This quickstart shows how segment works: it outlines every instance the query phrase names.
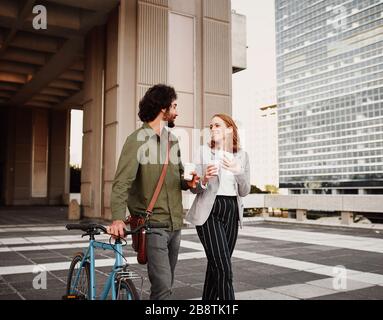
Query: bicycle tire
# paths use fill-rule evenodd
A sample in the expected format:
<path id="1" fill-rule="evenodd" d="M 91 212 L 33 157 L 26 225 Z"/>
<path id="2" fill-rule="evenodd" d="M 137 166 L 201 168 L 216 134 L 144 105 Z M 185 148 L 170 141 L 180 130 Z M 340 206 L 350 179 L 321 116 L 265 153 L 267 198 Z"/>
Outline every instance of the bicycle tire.
<path id="1" fill-rule="evenodd" d="M 131 279 L 121 279 L 120 282 L 120 289 L 119 291 L 118 283 L 116 284 L 117 296 L 117 300 L 140 300 L 140 297 L 134 284 Z"/>
<path id="2" fill-rule="evenodd" d="M 82 252 L 78 252 L 73 258 L 70 266 L 67 281 L 67 292 L 66 290 L 67 295 L 75 295 L 80 297 L 78 298 L 89 299 L 90 289 L 90 265 L 88 261 L 84 263 L 82 268 L 81 273 L 85 272 L 84 275 L 80 274 L 79 282 L 82 286 L 77 291 L 78 284 L 72 291 L 72 282 L 77 273 L 76 266 L 78 264 L 80 264 L 84 257 L 84 255 Z M 85 282 L 82 282 L 81 278 L 85 280 Z M 80 277 L 84 276 L 84 278 Z"/>

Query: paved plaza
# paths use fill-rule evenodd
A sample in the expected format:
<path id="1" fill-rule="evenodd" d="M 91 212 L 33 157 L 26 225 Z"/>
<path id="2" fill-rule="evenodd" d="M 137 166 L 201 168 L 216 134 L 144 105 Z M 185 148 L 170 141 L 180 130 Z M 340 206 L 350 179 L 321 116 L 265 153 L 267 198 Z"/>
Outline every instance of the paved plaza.
<path id="1" fill-rule="evenodd" d="M 383 232 L 378 230 L 334 227 L 285 223 L 247 221 L 240 232 L 232 260 L 236 298 L 243 300 L 291 300 L 302 299 L 351 300 L 383 299 Z M 87 245 L 86 238 L 81 238 L 81 232 L 65 230 L 67 210 L 65 207 L 0 208 L 0 300 L 21 299 L 31 300 L 60 299 L 65 292 L 67 272 L 72 256 Z M 205 255 L 194 228 L 184 228 L 174 289 L 174 299 L 201 299 L 206 263 Z M 113 253 L 100 250 L 97 255 L 97 287 L 100 294 L 103 282 L 113 263 Z M 130 245 L 124 247 L 127 260 L 137 272 L 146 277 L 146 267 L 137 264 Z M 43 266 L 47 271 L 47 287 L 36 290 L 33 284 L 39 270 L 38 266 Z M 145 277 L 142 290 L 142 299 L 148 299 L 149 282 Z M 98 236 L 99 240 L 109 241 L 107 236 Z"/>

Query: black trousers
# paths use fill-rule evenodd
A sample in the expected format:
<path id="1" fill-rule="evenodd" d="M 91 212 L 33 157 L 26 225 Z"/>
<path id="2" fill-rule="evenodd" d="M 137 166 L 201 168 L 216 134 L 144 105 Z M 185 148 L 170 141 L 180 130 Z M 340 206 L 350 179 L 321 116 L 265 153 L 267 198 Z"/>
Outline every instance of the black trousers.
<path id="1" fill-rule="evenodd" d="M 232 254 L 234 249 L 238 234 L 238 224 L 239 216 L 237 198 L 236 196 L 217 196 L 208 220 L 201 226 L 196 227 L 198 235 L 203 246 L 208 260 L 205 280 L 202 299 L 205 300 L 234 300 L 235 298 L 232 280 L 233 278 L 231 259 Z"/>

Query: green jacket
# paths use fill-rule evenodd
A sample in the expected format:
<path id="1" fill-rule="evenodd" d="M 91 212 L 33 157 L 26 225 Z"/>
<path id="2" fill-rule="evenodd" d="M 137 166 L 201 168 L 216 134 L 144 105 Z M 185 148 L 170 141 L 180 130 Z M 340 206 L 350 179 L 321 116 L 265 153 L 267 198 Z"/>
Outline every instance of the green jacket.
<path id="1" fill-rule="evenodd" d="M 111 208 L 113 220 L 125 220 L 127 206 L 131 215 L 144 214 L 148 206 L 158 182 L 166 155 L 168 129 L 164 128 L 161 134 L 161 139 L 147 123 L 144 123 L 142 127 L 131 134 L 127 139 L 122 150 L 114 180 L 111 196 Z M 169 230 L 178 230 L 182 228 L 183 222 L 182 190 L 190 189 L 183 177 L 184 168 L 181 161 L 179 144 L 177 139 L 174 135 L 170 133 L 170 159 L 165 180 L 158 198 L 153 209 L 153 214 L 149 220 L 159 222 L 165 222 L 169 224 Z"/>

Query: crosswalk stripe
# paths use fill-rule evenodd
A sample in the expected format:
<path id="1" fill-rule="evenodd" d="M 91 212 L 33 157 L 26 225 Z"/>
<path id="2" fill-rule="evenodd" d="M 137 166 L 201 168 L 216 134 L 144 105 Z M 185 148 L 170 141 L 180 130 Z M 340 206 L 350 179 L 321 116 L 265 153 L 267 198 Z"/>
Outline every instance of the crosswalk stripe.
<path id="1" fill-rule="evenodd" d="M 356 250 L 371 252 L 383 253 L 383 239 L 366 237 L 361 237 L 324 233 L 293 230 L 285 230 L 274 228 L 264 228 L 256 226 L 246 226 L 239 231 L 239 235 L 261 238 L 293 242 L 305 243 L 309 244 Z M 80 242 L 87 242 L 87 239 L 81 239 L 79 235 L 56 235 L 52 236 L 21 237 L 11 238 L 0 238 L 0 244 L 8 246 L 13 245 L 29 245 L 41 243 Z M 192 235 L 196 234 L 196 230 L 193 228 L 182 230 L 182 235 Z M 109 239 L 109 236 L 105 235 L 101 235 L 96 239 L 105 240 Z M 7 252 L 4 248 L 0 251 Z"/>
<path id="2" fill-rule="evenodd" d="M 68 235 L 66 236 L 43 236 L 29 237 L 7 238 L 0 238 L 0 244 L 7 245 L 17 245 L 28 244 L 47 243 L 51 243 L 68 242 L 72 241 L 81 242 L 87 242 L 90 240 L 86 238 L 82 239 L 80 235 Z M 99 240 L 107 240 L 111 237 L 107 235 L 101 235 L 96 238 Z"/>
<path id="3" fill-rule="evenodd" d="M 235 298 L 238 300 L 291 300 L 310 299 L 334 294 L 342 292 L 350 292 L 356 290 L 372 287 L 372 285 L 352 280 L 353 279 L 345 279 L 344 285 L 339 286 L 334 282 L 334 278 L 325 278 L 319 280 L 311 281 L 304 283 L 300 283 L 288 285 L 271 287 L 263 289 L 257 289 L 241 291 L 235 291 Z M 189 299 L 190 300 L 201 300 L 201 297 Z"/>
<path id="4" fill-rule="evenodd" d="M 89 244 L 88 242 L 84 242 L 82 243 L 75 243 L 47 245 L 32 246 L 12 247 L 0 247 L 0 253 L 7 252 L 23 252 L 33 251 L 54 250 L 66 249 L 75 248 L 84 248 L 88 246 Z"/>
<path id="5" fill-rule="evenodd" d="M 65 235 L 61 236 L 57 235 L 53 235 L 51 236 L 40 236 L 18 237 L 6 237 L 0 238 L 0 245 L 10 246 L 11 245 L 24 245 L 22 244 L 30 245 L 38 243 L 54 243 L 75 241 L 76 242 L 86 242 L 90 241 L 86 238 L 81 238 L 81 235 Z M 182 234 L 194 234 L 196 233 L 195 229 L 185 229 L 187 230 L 182 230 Z M 97 240 L 107 240 L 111 237 L 107 235 L 98 235 Z M 63 227 L 56 227 L 60 230 L 67 230 Z M 51 228 L 49 227 L 40 227 L 43 228 Z M 28 229 L 22 229 L 25 231 Z"/>
<path id="6" fill-rule="evenodd" d="M 45 263 L 46 264 L 34 265 L 30 264 L 26 265 L 12 266 L 0 267 L 0 275 L 9 275 L 31 273 L 36 273 L 41 272 L 42 269 L 48 271 L 55 271 L 68 270 L 70 266 L 70 260 L 65 262 Z M 198 259 L 202 258 L 206 255 L 202 252 L 189 252 L 185 253 L 179 254 L 179 260 Z M 111 259 L 96 259 L 96 267 L 106 267 L 114 265 L 115 259 L 109 258 Z M 126 257 L 127 263 L 132 265 L 137 264 L 137 257 Z"/>
<path id="7" fill-rule="evenodd" d="M 331 266 L 309 262 L 291 259 L 277 257 L 263 254 L 259 254 L 241 250 L 234 250 L 233 257 L 260 263 L 301 271 L 322 275 L 328 275 L 326 276 L 336 277 L 341 266 Z M 347 275 L 351 279 L 375 285 L 379 285 L 383 286 L 383 275 L 359 271 L 358 270 L 346 269 Z M 197 250 L 203 250 L 203 246 L 201 244 L 190 241 L 182 240 L 181 245 L 186 248 Z"/>
<path id="8" fill-rule="evenodd" d="M 39 245 L 19 246 L 11 246 L 9 245 L 5 247 L 0 247 L 0 253 L 5 252 L 24 252 L 31 251 L 54 250 L 64 249 L 77 248 L 83 248 L 89 246 L 89 241 L 86 239 L 82 239 L 78 237 L 75 237 L 74 240 L 78 240 L 80 242 L 75 242 L 71 243 Z M 57 242 L 57 238 L 51 241 L 44 237 L 44 243 Z M 106 237 L 99 236 L 96 240 L 106 240 L 110 238 L 105 236 Z M 21 244 L 20 241 L 11 241 L 11 243 Z M 129 245 L 132 240 L 127 239 Z M 199 248 L 195 250 L 200 250 Z"/>
<path id="9" fill-rule="evenodd" d="M 53 224 L 25 224 L 21 223 L 23 224 L 11 224 L 7 225 L 1 224 L 1 228 L 17 228 L 24 227 L 22 228 L 44 227 L 56 227 L 63 226 L 63 224 L 51 223 Z"/>
<path id="10" fill-rule="evenodd" d="M 0 233 L 7 233 L 26 232 L 36 232 L 55 231 L 63 231 L 67 230 L 65 227 L 61 226 L 40 227 L 35 226 L 31 227 L 24 226 L 22 227 L 18 226 L 20 227 L 13 227 L 3 228 L 5 227 L 0 228 Z"/>
<path id="11" fill-rule="evenodd" d="M 264 228 L 256 226 L 245 226 L 244 228 L 239 230 L 239 235 L 250 237 L 262 238 L 282 241 L 303 243 L 340 248 L 363 251 L 379 253 L 383 253 L 383 239 L 367 237 L 363 237 L 334 234 L 316 232 L 312 232 L 293 230 L 285 230 L 274 228 Z M 182 235 L 191 235 L 196 234 L 196 229 L 188 229 L 182 231 Z"/>
<path id="12" fill-rule="evenodd" d="M 383 253 L 383 239 L 367 237 L 362 237 L 334 234 L 315 232 L 311 232 L 295 230 L 285 230 L 273 228 L 263 228 L 251 226 L 246 226 L 240 231 L 240 235 L 254 237 L 293 242 L 305 243 L 309 244 L 325 246 L 348 249 L 372 252 Z"/>

